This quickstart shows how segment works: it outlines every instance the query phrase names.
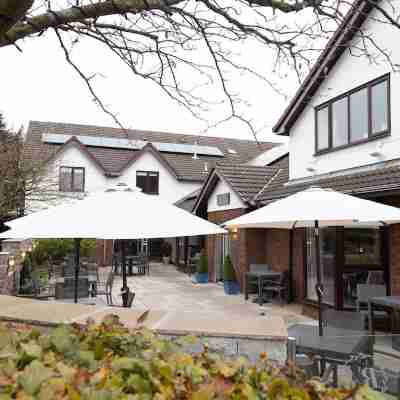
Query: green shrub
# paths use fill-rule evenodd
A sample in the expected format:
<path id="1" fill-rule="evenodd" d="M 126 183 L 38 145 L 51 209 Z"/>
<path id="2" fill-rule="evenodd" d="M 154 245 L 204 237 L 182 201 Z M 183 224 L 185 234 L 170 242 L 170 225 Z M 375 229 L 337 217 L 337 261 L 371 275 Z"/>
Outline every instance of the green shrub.
<path id="1" fill-rule="evenodd" d="M 74 239 L 41 239 L 34 241 L 34 248 L 31 253 L 32 257 L 33 266 L 44 266 L 50 263 L 60 263 L 68 255 L 74 252 Z M 96 243 L 96 239 L 86 239 L 82 240 L 81 239 L 80 250 L 81 257 L 92 257 L 95 253 Z"/>
<path id="2" fill-rule="evenodd" d="M 187 338 L 176 341 L 161 338 L 147 330 L 130 332 L 120 324 L 117 316 L 109 316 L 99 325 L 77 326 L 61 326 L 44 334 L 20 325 L 0 325 L 0 352 L 5 355 L 0 358 L 0 399 L 58 399 L 89 400 L 93 399 L 116 400 L 211 400 L 216 399 L 247 400 L 342 400 L 349 399 L 378 400 L 384 397 L 365 386 L 357 386 L 353 388 L 328 388 L 319 381 L 305 381 L 303 372 L 290 366 L 277 366 L 269 363 L 265 354 L 261 355 L 258 363 L 253 365 L 243 358 L 228 359 L 206 348 L 200 353 L 192 355 L 185 352 L 185 345 L 193 343 L 196 338 Z"/>
<path id="3" fill-rule="evenodd" d="M 229 255 L 226 255 L 224 261 L 224 281 L 236 281 L 236 277 L 235 272 L 231 259 Z"/>
<path id="4" fill-rule="evenodd" d="M 197 264 L 197 272 L 200 273 L 208 273 L 208 260 L 207 255 L 203 252 L 201 252 L 201 254 Z"/>
<path id="5" fill-rule="evenodd" d="M 94 239 L 83 239 L 81 242 L 81 249 L 80 251 L 81 257 L 87 257 L 89 258 L 94 257 L 96 248 L 96 240 Z"/>

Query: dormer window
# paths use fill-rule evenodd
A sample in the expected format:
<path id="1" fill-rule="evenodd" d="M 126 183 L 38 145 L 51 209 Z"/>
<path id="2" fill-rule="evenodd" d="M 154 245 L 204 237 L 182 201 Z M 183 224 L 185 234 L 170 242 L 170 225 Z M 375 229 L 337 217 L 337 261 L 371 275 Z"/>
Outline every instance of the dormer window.
<path id="1" fill-rule="evenodd" d="M 155 195 L 159 195 L 159 173 L 154 171 L 137 171 L 136 174 L 136 186 L 142 189 L 143 193 Z"/>
<path id="2" fill-rule="evenodd" d="M 372 140 L 390 133 L 390 103 L 389 74 L 379 78 L 331 100 L 321 105 L 316 108 L 316 137 L 316 153 L 323 153 L 327 151 L 338 149 Z"/>
<path id="3" fill-rule="evenodd" d="M 85 168 L 81 167 L 73 167 L 61 166 L 60 171 L 59 190 L 62 192 L 84 192 L 85 182 Z"/>

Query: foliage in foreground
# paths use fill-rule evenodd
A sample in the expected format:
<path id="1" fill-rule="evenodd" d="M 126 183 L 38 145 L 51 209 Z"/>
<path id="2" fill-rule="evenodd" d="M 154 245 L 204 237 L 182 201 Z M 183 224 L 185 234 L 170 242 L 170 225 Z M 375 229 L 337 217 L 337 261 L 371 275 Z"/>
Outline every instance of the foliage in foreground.
<path id="1" fill-rule="evenodd" d="M 243 359 L 227 359 L 206 349 L 202 353 L 193 355 L 183 352 L 183 344 L 161 339 L 149 331 L 130 332 L 120 324 L 117 317 L 109 316 L 99 325 L 89 324 L 84 327 L 74 326 L 64 326 L 54 329 L 45 335 L 36 330 L 24 327 L 16 329 L 6 325 L 0 326 L 0 399 L 85 399 L 111 400 L 116 399 L 144 400 L 151 399 L 189 399 L 198 400 L 221 399 L 257 399 L 328 400 L 353 398 L 359 400 L 379 399 L 379 395 L 365 386 L 352 389 L 329 389 L 317 381 L 305 382 L 303 374 L 290 367 L 279 368 L 273 365 L 262 355 L 257 365 L 252 365 Z M 187 337 L 185 341 L 196 340 Z"/>

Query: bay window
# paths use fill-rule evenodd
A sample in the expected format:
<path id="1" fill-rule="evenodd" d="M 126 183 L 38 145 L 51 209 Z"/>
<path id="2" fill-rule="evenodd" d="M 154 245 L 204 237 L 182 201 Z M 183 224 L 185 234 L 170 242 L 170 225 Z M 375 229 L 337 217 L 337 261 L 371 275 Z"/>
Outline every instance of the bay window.
<path id="1" fill-rule="evenodd" d="M 390 105 L 389 86 L 389 74 L 379 78 L 331 100 L 316 108 L 316 153 L 323 152 L 367 141 L 382 135 L 390 133 L 390 126 L 389 111 Z"/>

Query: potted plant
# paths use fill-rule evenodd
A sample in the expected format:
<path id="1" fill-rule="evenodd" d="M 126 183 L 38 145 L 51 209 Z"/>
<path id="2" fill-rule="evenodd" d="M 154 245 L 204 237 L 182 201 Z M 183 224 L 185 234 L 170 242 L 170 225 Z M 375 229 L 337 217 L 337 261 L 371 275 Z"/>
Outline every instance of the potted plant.
<path id="1" fill-rule="evenodd" d="M 230 295 L 234 295 L 239 293 L 240 292 L 240 288 L 239 284 L 236 279 L 235 270 L 234 270 L 232 262 L 229 255 L 227 255 L 224 260 L 224 290 L 226 294 Z"/>
<path id="2" fill-rule="evenodd" d="M 207 283 L 208 281 L 208 259 L 206 254 L 202 251 L 199 259 L 197 265 L 196 279 L 197 283 Z"/>
<path id="3" fill-rule="evenodd" d="M 161 248 L 163 263 L 167 265 L 168 263 L 169 265 L 171 261 L 172 247 L 170 243 L 166 241 L 163 241 Z"/>

